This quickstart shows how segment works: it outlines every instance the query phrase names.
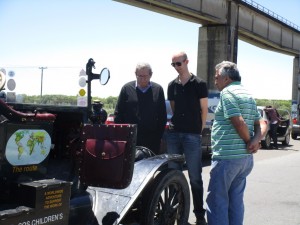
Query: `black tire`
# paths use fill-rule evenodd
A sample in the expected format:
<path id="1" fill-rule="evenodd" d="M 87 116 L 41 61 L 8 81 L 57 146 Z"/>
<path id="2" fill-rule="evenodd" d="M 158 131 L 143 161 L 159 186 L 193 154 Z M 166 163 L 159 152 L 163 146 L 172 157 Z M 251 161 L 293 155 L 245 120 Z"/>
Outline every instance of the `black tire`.
<path id="1" fill-rule="evenodd" d="M 292 134 L 291 136 L 293 140 L 296 140 L 297 139 L 297 135 L 296 134 Z"/>
<path id="2" fill-rule="evenodd" d="M 288 146 L 290 142 L 290 133 L 287 133 L 289 134 L 285 136 L 285 139 L 282 143 L 283 145 Z"/>
<path id="3" fill-rule="evenodd" d="M 267 149 L 269 149 L 271 146 L 271 138 L 268 132 L 265 137 L 265 138 L 266 139 L 261 141 L 262 148 Z"/>
<path id="4" fill-rule="evenodd" d="M 188 221 L 189 216 L 190 204 L 190 197 L 189 186 L 186 179 L 184 175 L 181 171 L 177 170 L 168 169 L 163 171 L 155 178 L 153 183 L 149 189 L 144 193 L 143 206 L 142 220 L 141 224 L 146 225 L 174 225 L 176 221 L 178 225 L 186 225 Z"/>

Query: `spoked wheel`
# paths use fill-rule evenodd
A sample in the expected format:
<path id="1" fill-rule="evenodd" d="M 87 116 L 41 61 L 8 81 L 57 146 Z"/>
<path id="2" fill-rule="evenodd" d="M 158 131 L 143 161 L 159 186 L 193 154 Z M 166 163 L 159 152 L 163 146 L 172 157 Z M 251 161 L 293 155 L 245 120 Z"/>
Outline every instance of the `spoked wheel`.
<path id="1" fill-rule="evenodd" d="M 189 187 L 186 179 L 183 173 L 178 170 L 174 170 L 168 169 L 161 172 L 155 179 L 149 190 L 144 193 L 144 199 L 142 220 L 141 224 L 146 225 L 186 225 L 188 220 L 189 215 L 190 203 L 190 198 Z"/>

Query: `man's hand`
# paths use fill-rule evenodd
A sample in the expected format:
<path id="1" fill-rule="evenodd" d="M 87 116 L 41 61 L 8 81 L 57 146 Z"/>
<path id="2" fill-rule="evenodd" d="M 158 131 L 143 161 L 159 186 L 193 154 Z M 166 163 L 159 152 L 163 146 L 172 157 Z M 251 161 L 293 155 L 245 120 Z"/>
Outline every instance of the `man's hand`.
<path id="1" fill-rule="evenodd" d="M 251 141 L 247 143 L 247 149 L 249 153 L 253 154 L 257 152 L 261 147 L 261 145 L 260 141 L 252 139 Z"/>
<path id="2" fill-rule="evenodd" d="M 255 135 L 251 139 L 248 143 L 247 141 L 247 149 L 249 153 L 256 153 L 261 147 L 260 141 L 264 138 L 268 131 L 267 126 L 263 119 L 258 120 L 260 121 L 255 121 L 254 126 L 254 131 Z"/>

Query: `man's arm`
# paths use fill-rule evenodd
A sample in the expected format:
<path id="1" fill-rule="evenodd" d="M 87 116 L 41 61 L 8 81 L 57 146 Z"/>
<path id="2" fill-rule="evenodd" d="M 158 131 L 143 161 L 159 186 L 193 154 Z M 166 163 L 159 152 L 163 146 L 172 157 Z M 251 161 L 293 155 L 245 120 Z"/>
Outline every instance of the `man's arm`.
<path id="1" fill-rule="evenodd" d="M 206 122 L 208 111 L 208 98 L 202 98 L 200 99 L 201 113 L 202 127 L 202 131 L 205 128 Z"/>
<path id="2" fill-rule="evenodd" d="M 248 127 L 244 120 L 242 116 L 233 116 L 235 117 L 231 117 L 230 119 L 233 126 L 241 138 L 246 143 L 248 143 L 250 140 L 250 135 Z"/>
<path id="3" fill-rule="evenodd" d="M 167 120 L 166 104 L 164 94 L 163 88 L 161 88 L 160 87 L 159 92 L 158 105 L 159 103 L 158 109 L 158 113 L 157 111 L 158 116 L 159 134 L 160 138 L 162 137 L 164 132 Z"/>
<path id="4" fill-rule="evenodd" d="M 170 100 L 170 104 L 172 111 L 173 115 L 175 111 L 175 101 L 174 100 Z"/>
<path id="5" fill-rule="evenodd" d="M 125 102 L 124 98 L 125 94 L 124 92 L 124 88 L 122 88 L 119 95 L 117 103 L 115 109 L 114 113 L 115 117 L 114 122 L 117 123 L 124 123 L 124 115 L 125 105 L 124 107 Z"/>

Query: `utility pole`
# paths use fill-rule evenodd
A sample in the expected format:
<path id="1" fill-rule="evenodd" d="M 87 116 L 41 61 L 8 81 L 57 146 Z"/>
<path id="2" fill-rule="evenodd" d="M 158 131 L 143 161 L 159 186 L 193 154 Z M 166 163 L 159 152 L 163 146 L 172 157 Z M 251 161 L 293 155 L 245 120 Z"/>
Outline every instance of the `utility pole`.
<path id="1" fill-rule="evenodd" d="M 47 67 L 39 67 L 40 70 L 41 68 L 41 86 L 40 97 L 41 99 L 39 100 L 42 100 L 42 96 L 43 84 L 43 73 L 44 69 L 47 69 Z"/>

